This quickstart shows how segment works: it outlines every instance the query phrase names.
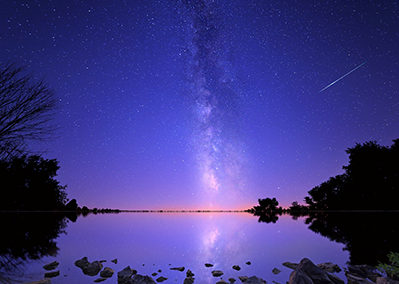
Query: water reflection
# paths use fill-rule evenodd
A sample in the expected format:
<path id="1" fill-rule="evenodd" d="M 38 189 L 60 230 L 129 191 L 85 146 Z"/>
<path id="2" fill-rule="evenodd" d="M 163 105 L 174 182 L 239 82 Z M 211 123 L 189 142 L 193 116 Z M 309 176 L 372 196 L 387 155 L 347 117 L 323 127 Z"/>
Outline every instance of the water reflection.
<path id="1" fill-rule="evenodd" d="M 36 260 L 46 256 L 56 256 L 59 250 L 56 240 L 65 230 L 67 223 L 64 215 L 56 214 L 42 214 L 38 213 L 34 214 L 14 214 L 0 213 L 0 221 L 2 228 L 2 232 L 0 235 L 0 280 L 6 281 L 8 275 L 14 271 L 18 271 L 24 263 L 29 260 Z"/>
<path id="2" fill-rule="evenodd" d="M 309 225 L 308 228 L 314 232 L 326 237 L 332 241 L 344 244 L 344 250 L 348 251 L 350 256 L 349 263 L 354 264 L 363 264 L 376 265 L 380 262 L 387 262 L 387 254 L 392 251 L 396 252 L 399 251 L 399 221 L 399 212 L 355 212 L 334 212 L 330 213 L 322 212 L 313 212 L 306 216 L 305 223 Z M 258 222 L 272 223 L 276 223 L 279 218 L 282 214 L 277 212 L 269 212 L 262 214 L 253 214 L 258 217 Z M 291 219 L 296 220 L 302 216 L 293 214 Z"/>
<path id="3" fill-rule="evenodd" d="M 390 251 L 399 252 L 399 213 L 389 212 L 391 213 L 381 213 L 376 212 L 372 213 L 347 212 L 345 213 L 332 213 L 328 214 L 318 213 L 314 213 L 306 219 L 306 224 L 309 224 L 309 229 L 326 237 L 333 241 L 345 244 L 345 250 L 349 251 L 350 255 L 350 263 L 355 264 L 365 264 L 376 265 L 378 261 L 387 262 L 387 255 Z"/>
<path id="4" fill-rule="evenodd" d="M 174 282 L 182 283 L 186 273 L 168 270 L 173 266 L 184 266 L 194 272 L 196 280 L 202 283 L 214 283 L 217 279 L 213 277 L 210 272 L 215 269 L 224 271 L 223 279 L 234 278 L 243 275 L 256 275 L 270 281 L 274 280 L 284 284 L 288 278 L 290 270 L 285 271 L 281 263 L 287 261 L 297 262 L 304 257 L 309 257 L 317 263 L 331 261 L 342 265 L 346 262 L 376 264 L 377 260 L 383 260 L 388 251 L 399 249 L 397 240 L 399 236 L 397 221 L 398 214 L 353 213 L 337 214 L 315 214 L 295 220 L 289 215 L 271 215 L 255 217 L 247 213 L 225 214 L 195 213 L 179 214 L 129 213 L 116 215 L 90 215 L 68 224 L 64 217 L 56 214 L 2 214 L 0 218 L 5 234 L 0 235 L 0 270 L 1 282 L 14 271 L 23 267 L 25 274 L 29 272 L 36 273 L 27 280 L 37 280 L 43 277 L 42 264 L 55 260 L 59 261 L 62 277 L 54 278 L 54 283 L 83 283 L 94 279 L 84 275 L 73 266 L 74 261 L 86 256 L 92 261 L 102 259 L 108 260 L 107 265 L 118 271 L 129 265 L 141 274 L 149 275 L 161 269 L 163 276 Z M 284 272 L 275 276 L 271 271 L 275 266 Z M 232 265 L 240 265 L 242 270 L 238 272 L 232 269 Z M 214 268 L 205 268 L 204 263 L 214 263 Z M 118 258 L 118 264 L 108 263 L 113 258 Z M 251 261 L 253 265 L 246 265 L 245 261 Z M 264 222 L 269 224 L 258 224 Z"/>

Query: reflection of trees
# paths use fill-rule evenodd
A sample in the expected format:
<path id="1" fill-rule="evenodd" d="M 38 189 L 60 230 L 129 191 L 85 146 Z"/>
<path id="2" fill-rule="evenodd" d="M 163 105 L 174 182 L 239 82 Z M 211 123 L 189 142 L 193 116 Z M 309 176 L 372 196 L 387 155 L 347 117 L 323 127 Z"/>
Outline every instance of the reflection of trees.
<path id="1" fill-rule="evenodd" d="M 2 232 L 0 235 L 0 278 L 1 276 L 1 271 L 9 271 L 14 270 L 16 266 L 30 259 L 39 259 L 44 256 L 53 256 L 57 255 L 58 251 L 56 240 L 60 234 L 64 232 L 67 222 L 63 214 L 49 214 L 29 213 L 31 214 L 0 213 L 0 220 L 2 227 Z"/>
<path id="2" fill-rule="evenodd" d="M 259 216 L 258 222 L 272 223 L 276 223 L 278 220 L 279 219 L 279 215 L 277 213 L 273 212 L 262 214 L 257 216 Z"/>
<path id="3" fill-rule="evenodd" d="M 350 252 L 350 264 L 365 264 L 376 265 L 378 261 L 385 262 L 387 261 L 386 257 L 389 251 L 399 251 L 399 226 L 397 220 L 399 220 L 399 213 L 394 213 L 314 213 L 307 218 L 306 222 L 311 230 L 329 238 L 330 240 L 345 244 L 345 249 Z"/>

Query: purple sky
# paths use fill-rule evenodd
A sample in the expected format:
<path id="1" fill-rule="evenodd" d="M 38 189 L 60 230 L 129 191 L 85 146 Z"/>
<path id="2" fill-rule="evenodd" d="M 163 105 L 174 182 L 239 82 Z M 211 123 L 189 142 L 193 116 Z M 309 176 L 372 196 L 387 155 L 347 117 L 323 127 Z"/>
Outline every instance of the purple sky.
<path id="1" fill-rule="evenodd" d="M 189 208 L 245 208 L 256 203 L 258 198 L 276 197 L 284 206 L 295 200 L 302 201 L 308 190 L 332 176 L 342 172 L 341 167 L 348 161 L 344 150 L 358 142 L 373 140 L 389 146 L 392 139 L 398 138 L 399 122 L 399 30 L 399 5 L 397 1 L 337 1 L 309 2 L 244 0 L 226 1 L 172 1 L 89 1 L 4 1 L 0 13 L 0 64 L 12 62 L 26 67 L 29 73 L 48 82 L 59 99 L 59 109 L 55 121 L 59 127 L 53 141 L 32 145 L 36 150 L 46 151 L 44 156 L 60 160 L 59 180 L 68 186 L 69 198 L 76 198 L 81 205 L 130 209 Z M 363 62 L 367 63 L 322 92 L 318 92 Z"/>

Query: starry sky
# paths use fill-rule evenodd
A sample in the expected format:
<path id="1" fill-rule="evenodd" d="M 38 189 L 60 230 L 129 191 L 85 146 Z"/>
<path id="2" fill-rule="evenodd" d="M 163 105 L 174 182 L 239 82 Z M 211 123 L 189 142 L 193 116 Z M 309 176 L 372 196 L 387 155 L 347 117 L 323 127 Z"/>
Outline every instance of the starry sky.
<path id="1" fill-rule="evenodd" d="M 76 198 L 81 205 L 128 209 L 242 209 L 254 205 L 258 198 L 276 197 L 282 205 L 289 205 L 293 200 L 302 201 L 308 190 L 334 175 L 342 173 L 342 166 L 347 163 L 346 148 L 372 139 L 386 146 L 399 135 L 399 1 L 263 1 L 259 0 L 109 1 L 100 0 L 72 1 L 20 1 L 2 0 L 0 15 L 0 62 L 21 65 L 36 79 L 44 79 L 55 92 L 59 103 L 54 121 L 59 128 L 51 141 L 29 144 L 33 150 L 42 152 L 45 157 L 58 159 L 60 163 L 59 180 L 65 185 L 70 198 Z M 350 74 L 325 89 L 321 90 L 352 70 Z"/>

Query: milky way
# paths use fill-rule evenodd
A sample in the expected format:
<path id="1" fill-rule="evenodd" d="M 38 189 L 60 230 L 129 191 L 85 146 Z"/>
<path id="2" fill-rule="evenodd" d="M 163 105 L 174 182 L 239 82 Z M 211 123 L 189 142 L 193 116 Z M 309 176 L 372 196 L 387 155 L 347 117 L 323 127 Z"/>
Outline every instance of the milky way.
<path id="1" fill-rule="evenodd" d="M 246 209 L 255 204 L 258 198 L 276 197 L 284 207 L 295 201 L 301 202 L 309 190 L 331 177 L 342 173 L 342 166 L 347 163 L 346 148 L 375 139 L 380 145 L 389 145 L 398 137 L 399 121 L 399 38 L 397 26 L 399 19 L 399 1 L 276 1 L 240 0 L 124 1 L 124 5 L 116 1 L 2 1 L 0 16 L 0 64 L 11 63 L 26 67 L 29 74 L 46 82 L 54 91 L 59 102 L 54 122 L 58 129 L 54 140 L 28 146 L 32 149 L 60 162 L 59 181 L 67 186 L 68 196 L 89 207 L 133 209 L 194 209 L 208 207 L 228 209 Z M 320 94 L 319 90 L 367 58 L 367 63 Z"/>
<path id="2" fill-rule="evenodd" d="M 239 97 L 233 86 L 234 79 L 231 75 L 232 71 L 229 62 L 225 60 L 226 50 L 225 35 L 223 31 L 223 19 L 219 10 L 214 1 L 194 1 L 188 5 L 192 19 L 192 42 L 191 75 L 193 99 L 195 103 L 194 109 L 198 123 L 194 139 L 196 147 L 198 165 L 200 170 L 201 179 L 206 193 L 231 193 L 242 186 L 241 167 L 242 157 L 237 136 L 237 130 L 234 126 L 237 119 Z"/>

